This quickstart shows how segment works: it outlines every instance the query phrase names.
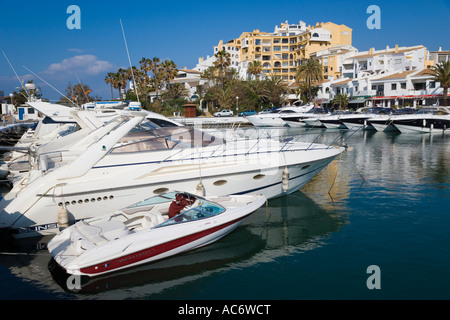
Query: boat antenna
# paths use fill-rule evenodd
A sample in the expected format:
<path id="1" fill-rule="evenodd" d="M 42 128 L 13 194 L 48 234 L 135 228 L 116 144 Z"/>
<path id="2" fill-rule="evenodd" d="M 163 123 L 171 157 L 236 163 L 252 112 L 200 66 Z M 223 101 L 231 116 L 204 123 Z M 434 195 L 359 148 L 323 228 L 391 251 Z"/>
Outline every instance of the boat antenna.
<path id="1" fill-rule="evenodd" d="M 134 89 L 138 102 L 140 102 L 139 99 L 138 93 L 137 92 L 137 85 L 135 81 L 133 69 L 133 66 L 132 66 L 130 57 L 129 52 L 125 35 L 121 19 L 119 19 L 120 21 L 122 32 L 125 44 L 126 49 L 129 62 L 132 76 Z"/>
<path id="2" fill-rule="evenodd" d="M 80 108 L 77 104 L 70 99 L 46 81 L 29 69 L 25 66 L 23 66 L 23 67 L 34 75 L 42 81 L 48 85 L 53 89 L 64 97 L 78 108 Z"/>
<path id="3" fill-rule="evenodd" d="M 23 85 L 23 83 L 16 72 L 14 68 L 7 57 L 4 51 L 2 49 L 2 52 L 5 58 L 13 71 L 14 72 L 17 79 L 21 85 L 22 89 L 24 90 L 27 95 L 27 99 L 29 98 L 28 94 Z"/>

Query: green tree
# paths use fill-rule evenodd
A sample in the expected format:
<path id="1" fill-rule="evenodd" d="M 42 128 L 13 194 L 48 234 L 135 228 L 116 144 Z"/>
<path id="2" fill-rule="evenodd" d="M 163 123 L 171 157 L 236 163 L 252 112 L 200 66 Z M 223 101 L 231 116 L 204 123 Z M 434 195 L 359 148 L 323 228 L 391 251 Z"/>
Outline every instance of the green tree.
<path id="1" fill-rule="evenodd" d="M 215 68 L 219 71 L 220 78 L 222 83 L 222 89 L 225 89 L 224 82 L 224 77 L 226 69 L 231 65 L 231 61 L 230 54 L 224 50 L 218 52 L 214 55 L 216 59 L 213 63 Z"/>
<path id="2" fill-rule="evenodd" d="M 338 105 L 340 109 L 345 109 L 349 103 L 349 97 L 345 94 L 339 93 L 334 97 L 332 101 L 332 105 Z"/>
<path id="3" fill-rule="evenodd" d="M 178 68 L 176 64 L 173 61 L 169 60 L 165 60 L 165 61 L 161 63 L 161 70 L 160 68 L 161 75 L 161 79 L 165 82 L 166 86 L 166 88 L 169 88 L 170 84 L 170 80 L 171 81 L 178 76 Z"/>
<path id="4" fill-rule="evenodd" d="M 311 101 L 313 99 L 312 88 L 314 83 L 323 79 L 322 67 L 318 61 L 310 57 L 306 62 L 297 67 L 296 74 L 296 80 L 299 84 L 302 80 L 306 83 L 308 90 L 308 101 Z"/>
<path id="5" fill-rule="evenodd" d="M 255 61 L 250 62 L 248 66 L 247 73 L 251 74 L 251 75 L 255 76 L 256 79 L 259 80 L 259 74 L 261 74 L 262 70 L 262 65 L 260 61 L 255 60 Z"/>
<path id="6" fill-rule="evenodd" d="M 288 89 L 284 84 L 282 80 L 279 76 L 272 76 L 270 77 L 264 81 L 265 83 L 266 89 L 268 93 L 268 97 L 267 99 L 270 104 L 274 106 L 280 106 L 285 102 L 287 101 L 287 96 L 289 91 Z"/>
<path id="7" fill-rule="evenodd" d="M 434 80 L 440 82 L 443 89 L 443 105 L 447 107 L 448 90 L 450 86 L 450 61 L 445 61 L 432 67 L 432 71 L 434 72 Z"/>
<path id="8" fill-rule="evenodd" d="M 187 98 L 188 94 L 188 91 L 182 83 L 173 83 L 175 84 L 170 84 L 166 92 L 163 93 L 162 96 L 164 100 L 174 100 L 182 98 Z"/>
<path id="9" fill-rule="evenodd" d="M 111 99 L 113 99 L 113 88 L 118 89 L 117 78 L 117 77 L 116 73 L 110 72 L 109 72 L 105 78 L 104 82 L 105 81 L 108 84 L 110 84 L 111 90 Z"/>
<path id="10" fill-rule="evenodd" d="M 81 105 L 95 100 L 89 95 L 91 91 L 91 90 L 88 85 L 83 84 L 81 83 L 74 85 L 73 86 L 70 82 L 65 90 L 66 96 L 68 98 L 62 97 L 60 101 L 60 102 L 66 104 L 70 104 L 73 102 L 77 104 L 77 105 Z M 70 100 L 66 99 L 69 98 Z"/>

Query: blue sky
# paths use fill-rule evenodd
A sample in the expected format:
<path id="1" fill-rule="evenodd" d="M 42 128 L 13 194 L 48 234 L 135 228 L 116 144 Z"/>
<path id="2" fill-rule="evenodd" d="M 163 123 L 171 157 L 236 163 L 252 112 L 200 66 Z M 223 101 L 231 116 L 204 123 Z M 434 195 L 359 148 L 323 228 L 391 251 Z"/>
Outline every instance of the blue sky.
<path id="1" fill-rule="evenodd" d="M 87 1 L 83 0 L 59 1 L 25 1 L 0 0 L 0 50 L 4 51 L 20 77 L 26 80 L 33 78 L 41 88 L 44 96 L 50 99 L 59 99 L 59 94 L 27 71 L 26 67 L 63 92 L 69 83 L 76 84 L 78 79 L 92 88 L 92 94 L 107 99 L 111 98 L 110 87 L 103 82 L 106 74 L 129 65 L 119 20 L 122 19 L 132 63 L 136 66 L 142 57 L 173 60 L 179 67 L 194 68 L 199 57 L 213 54 L 213 47 L 222 39 L 226 41 L 237 37 L 243 32 L 256 29 L 269 32 L 282 22 L 297 23 L 301 20 L 313 25 L 317 22 L 332 22 L 346 25 L 353 29 L 353 45 L 361 51 L 374 47 L 380 49 L 397 44 L 401 46 L 423 45 L 433 52 L 441 46 L 445 50 L 450 50 L 450 0 L 418 1 L 379 0 L 361 1 L 353 0 L 331 1 L 274 0 L 224 1 L 220 0 L 160 1 Z M 20 84 L 3 55 L 0 55 L 0 90 L 8 95 Z M 81 11 L 81 30 L 68 30 L 66 23 L 71 14 L 65 12 L 70 5 L 78 5 Z M 366 22 L 370 15 L 366 11 L 370 5 L 377 5 L 381 12 L 381 29 L 367 29 Z M 113 97 L 117 97 L 116 89 Z"/>

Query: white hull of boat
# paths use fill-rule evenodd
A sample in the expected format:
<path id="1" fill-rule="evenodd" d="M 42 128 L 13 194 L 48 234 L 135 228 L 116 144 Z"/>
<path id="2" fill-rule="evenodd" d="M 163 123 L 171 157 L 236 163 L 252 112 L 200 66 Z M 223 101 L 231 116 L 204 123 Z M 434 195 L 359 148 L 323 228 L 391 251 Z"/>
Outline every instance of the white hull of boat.
<path id="1" fill-rule="evenodd" d="M 246 117 L 247 120 L 253 125 L 257 127 L 282 127 L 287 126 L 286 122 L 277 114 L 265 114 L 261 115 L 254 115 Z"/>
<path id="2" fill-rule="evenodd" d="M 428 127 L 417 126 L 407 125 L 397 124 L 396 122 L 395 127 L 402 133 L 442 133 L 449 132 L 449 130 L 440 128 Z"/>
<path id="3" fill-rule="evenodd" d="M 180 217 L 168 221 L 160 214 L 156 214 L 160 217 L 159 223 L 155 225 L 147 225 L 147 216 L 156 215 L 149 213 L 124 213 L 120 215 L 101 217 L 80 222 L 64 230 L 53 238 L 48 244 L 48 249 L 55 261 L 69 273 L 79 275 L 96 276 L 132 267 L 162 259 L 207 245 L 218 240 L 232 231 L 252 213 L 264 204 L 266 199 L 262 196 L 252 196 L 234 196 L 227 199 L 218 199 L 219 203 L 225 211 L 205 217 L 198 217 L 196 212 L 192 213 L 195 209 L 191 209 L 189 216 L 193 220 L 186 220 Z M 215 197 L 207 200 L 214 201 Z M 187 212 L 180 214 L 187 216 Z M 150 212 L 155 211 L 153 206 Z"/>

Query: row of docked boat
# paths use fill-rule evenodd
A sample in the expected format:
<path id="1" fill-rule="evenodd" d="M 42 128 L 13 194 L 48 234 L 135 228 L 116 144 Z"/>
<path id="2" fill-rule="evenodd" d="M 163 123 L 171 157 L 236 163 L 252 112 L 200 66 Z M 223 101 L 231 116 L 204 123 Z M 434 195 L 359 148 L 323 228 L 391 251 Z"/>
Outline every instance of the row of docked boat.
<path id="1" fill-rule="evenodd" d="M 70 273 L 91 276 L 113 271 L 160 259 L 213 242 L 230 232 L 268 199 L 295 192 L 305 184 L 345 149 L 335 146 L 303 142 L 297 139 L 224 139 L 195 128 L 183 126 L 172 120 L 152 112 L 127 110 L 80 110 L 43 102 L 36 101 L 27 103 L 42 114 L 43 118 L 12 147 L 8 163 L 12 188 L 0 201 L 0 227 L 16 238 L 44 235 L 56 235 L 48 244 L 49 251 L 58 263 Z"/>
<path id="2" fill-rule="evenodd" d="M 397 130 L 404 133 L 419 132 L 417 133 L 446 132 L 450 127 L 450 108 L 446 107 L 433 106 L 420 109 L 410 108 L 406 108 L 395 110 L 390 108 L 374 107 L 369 107 L 361 108 L 354 112 L 341 110 L 331 113 L 327 110 L 323 108 L 312 108 L 306 112 L 290 108 L 286 110 L 278 110 L 272 114 L 253 115 L 246 118 L 254 125 L 261 126 L 319 127 L 355 130 L 361 129 L 382 131 Z"/>

